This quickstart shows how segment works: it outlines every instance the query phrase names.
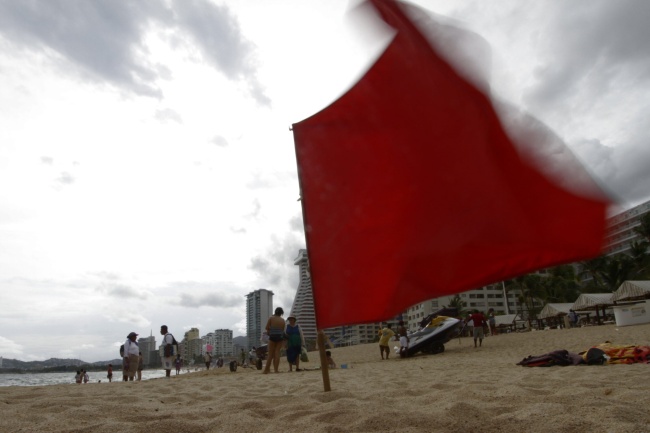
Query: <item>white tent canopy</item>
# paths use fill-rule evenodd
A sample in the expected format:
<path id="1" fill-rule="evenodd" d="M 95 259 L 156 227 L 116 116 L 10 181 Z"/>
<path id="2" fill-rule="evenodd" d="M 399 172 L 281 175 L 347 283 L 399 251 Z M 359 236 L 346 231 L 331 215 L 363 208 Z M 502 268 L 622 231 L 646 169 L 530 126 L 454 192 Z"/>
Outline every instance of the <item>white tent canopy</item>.
<path id="1" fill-rule="evenodd" d="M 571 308 L 576 311 L 585 310 L 593 310 L 602 307 L 614 305 L 612 298 L 613 294 L 611 293 L 599 293 L 595 294 L 581 294 L 573 304 Z"/>
<path id="2" fill-rule="evenodd" d="M 650 297 L 650 281 L 626 281 L 613 293 L 612 300 L 614 301 L 618 301 L 630 299 L 641 299 Z"/>
<path id="3" fill-rule="evenodd" d="M 539 319 L 545 319 L 559 316 L 568 314 L 573 305 L 572 303 L 547 303 L 541 311 L 538 316 Z"/>
<path id="4" fill-rule="evenodd" d="M 520 318 L 518 314 L 509 314 L 505 315 L 501 315 L 495 316 L 495 324 L 496 326 L 505 325 L 511 325 L 515 323 L 515 320 L 520 320 Z"/>

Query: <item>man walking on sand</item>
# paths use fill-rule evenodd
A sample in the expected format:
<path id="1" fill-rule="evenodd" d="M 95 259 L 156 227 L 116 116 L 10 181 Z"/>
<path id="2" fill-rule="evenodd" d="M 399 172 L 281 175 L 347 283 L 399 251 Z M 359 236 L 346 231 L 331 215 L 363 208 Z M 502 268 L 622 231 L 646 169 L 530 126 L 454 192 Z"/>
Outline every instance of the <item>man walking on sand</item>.
<path id="1" fill-rule="evenodd" d="M 477 338 L 479 342 L 478 347 L 482 346 L 482 341 L 484 337 L 484 326 L 486 325 L 486 321 L 485 317 L 482 313 L 477 310 L 473 310 L 475 312 L 468 317 L 467 321 L 473 321 L 474 326 L 473 331 L 474 347 L 477 348 Z"/>
<path id="2" fill-rule="evenodd" d="M 175 355 L 173 352 L 173 344 L 175 339 L 172 334 L 168 332 L 168 328 L 166 325 L 162 325 L 161 327 L 160 334 L 164 336 L 162 342 L 163 351 L 163 355 L 161 358 L 163 369 L 165 370 L 167 379 L 171 377 L 171 371 L 174 364 Z"/>

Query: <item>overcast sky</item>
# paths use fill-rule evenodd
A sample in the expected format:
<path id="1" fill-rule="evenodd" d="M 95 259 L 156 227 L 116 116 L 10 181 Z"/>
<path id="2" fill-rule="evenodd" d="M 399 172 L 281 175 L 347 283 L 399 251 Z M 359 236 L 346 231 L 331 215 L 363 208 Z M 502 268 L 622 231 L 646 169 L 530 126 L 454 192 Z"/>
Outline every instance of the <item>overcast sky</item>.
<path id="1" fill-rule="evenodd" d="M 383 43 L 359 32 L 347 17 L 347 0 L 234 1 L 180 0 L 122 1 L 0 0 L 0 356 L 25 360 L 74 357 L 89 361 L 113 359 L 129 331 L 158 336 L 160 324 L 167 324 L 179 340 L 190 327 L 198 327 L 202 335 L 220 328 L 232 329 L 235 336 L 245 334 L 245 294 L 262 287 L 274 291 L 276 304 L 289 311 L 298 283 L 298 268 L 292 264 L 304 242 L 291 125 L 322 109 L 349 88 L 379 52 Z M 423 1 L 416 2 L 429 10 L 450 17 L 484 37 L 492 49 L 492 92 L 537 116 L 560 135 L 606 189 L 626 208 L 650 199 L 650 43 L 650 2 L 643 0 L 581 0 Z"/>

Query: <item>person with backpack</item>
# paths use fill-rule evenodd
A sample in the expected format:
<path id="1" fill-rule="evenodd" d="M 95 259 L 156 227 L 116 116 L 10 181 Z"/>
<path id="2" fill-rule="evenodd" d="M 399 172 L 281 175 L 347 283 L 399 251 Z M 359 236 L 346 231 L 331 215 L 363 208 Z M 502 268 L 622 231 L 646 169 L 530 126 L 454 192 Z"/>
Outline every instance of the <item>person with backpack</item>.
<path id="1" fill-rule="evenodd" d="M 164 337 L 162 342 L 163 352 L 161 359 L 163 368 L 166 373 L 166 378 L 171 378 L 171 372 L 172 368 L 175 364 L 175 351 L 177 346 L 177 342 L 172 334 L 168 332 L 168 327 L 162 324 L 160 332 Z"/>
<path id="2" fill-rule="evenodd" d="M 138 334 L 134 332 L 128 333 L 127 339 L 124 345 L 124 356 L 125 364 L 128 365 L 127 373 L 129 381 L 133 381 L 137 373 L 139 362 L 139 355 L 140 351 L 138 345 L 136 341 Z"/>

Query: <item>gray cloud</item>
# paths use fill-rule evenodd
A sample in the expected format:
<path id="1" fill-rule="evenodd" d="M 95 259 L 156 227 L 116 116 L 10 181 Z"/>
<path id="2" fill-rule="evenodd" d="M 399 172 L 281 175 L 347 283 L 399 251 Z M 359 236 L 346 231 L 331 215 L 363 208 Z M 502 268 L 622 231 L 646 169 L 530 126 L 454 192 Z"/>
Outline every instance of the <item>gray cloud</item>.
<path id="1" fill-rule="evenodd" d="M 222 136 L 221 135 L 217 135 L 211 139 L 210 142 L 211 143 L 219 147 L 227 147 L 229 144 L 227 140 Z"/>
<path id="2" fill-rule="evenodd" d="M 66 172 L 62 172 L 55 180 L 56 182 L 61 184 L 68 185 L 75 183 L 75 179 L 70 173 Z"/>
<path id="3" fill-rule="evenodd" d="M 255 77 L 256 69 L 253 58 L 254 46 L 248 41 L 243 38 L 237 21 L 226 6 L 216 4 L 203 0 L 175 0 L 173 4 L 179 26 L 184 29 L 194 42 L 200 47 L 203 58 L 225 74 L 230 79 L 234 81 L 244 79 L 248 85 L 249 93 L 262 105 L 270 105 L 270 99 L 265 96 L 261 87 Z"/>
<path id="4" fill-rule="evenodd" d="M 53 165 L 54 160 L 52 157 L 46 156 L 42 156 L 40 159 L 43 164 Z"/>
<path id="5" fill-rule="evenodd" d="M 45 54 L 54 60 L 64 59 L 76 67 L 78 76 L 99 84 L 107 83 L 137 95 L 161 98 L 163 93 L 155 82 L 172 78 L 172 73 L 166 65 L 149 60 L 149 52 L 145 41 L 148 34 L 159 26 L 169 33 L 176 33 L 177 49 L 185 39 L 197 45 L 204 60 L 231 80 L 245 82 L 251 96 L 262 105 L 269 105 L 270 101 L 264 94 L 256 77 L 256 66 L 254 60 L 254 46 L 243 37 L 237 21 L 226 6 L 220 6 L 205 0 L 174 1 L 170 3 L 160 0 L 144 2 L 117 2 L 109 0 L 97 0 L 90 2 L 71 2 L 63 0 L 28 1 L 0 1 L 0 34 L 20 48 Z M 64 65 L 68 73 L 70 65 Z"/>
<path id="6" fill-rule="evenodd" d="M 149 293 L 143 290 L 140 290 L 124 284 L 118 283 L 103 283 L 96 289 L 99 291 L 106 294 L 110 297 L 117 299 L 136 299 L 145 300 L 149 298 Z"/>
<path id="7" fill-rule="evenodd" d="M 302 213 L 299 213 L 290 219 L 289 224 L 289 226 L 292 232 L 293 231 L 298 232 L 304 235 L 304 226 L 303 222 Z"/>
<path id="8" fill-rule="evenodd" d="M 181 115 L 173 109 L 165 108 L 167 109 L 157 110 L 154 116 L 156 119 L 164 123 L 175 122 L 183 125 L 183 121 Z"/>
<path id="9" fill-rule="evenodd" d="M 260 280 L 268 284 L 267 288 L 271 289 L 278 297 L 276 304 L 283 305 L 289 308 L 294 298 L 299 280 L 298 267 L 294 265 L 294 261 L 298 256 L 299 249 L 305 248 L 304 236 L 300 233 L 291 232 L 287 234 L 281 239 L 277 237 L 272 237 L 270 246 L 265 253 L 256 256 L 252 258 L 248 267 L 255 272 Z"/>
<path id="10" fill-rule="evenodd" d="M 241 307 L 245 305 L 244 297 L 240 294 L 242 290 L 230 283 L 197 282 L 192 281 L 188 282 L 178 282 L 169 284 L 169 289 L 180 292 L 180 305 L 193 308 L 204 307 L 224 308 Z"/>

